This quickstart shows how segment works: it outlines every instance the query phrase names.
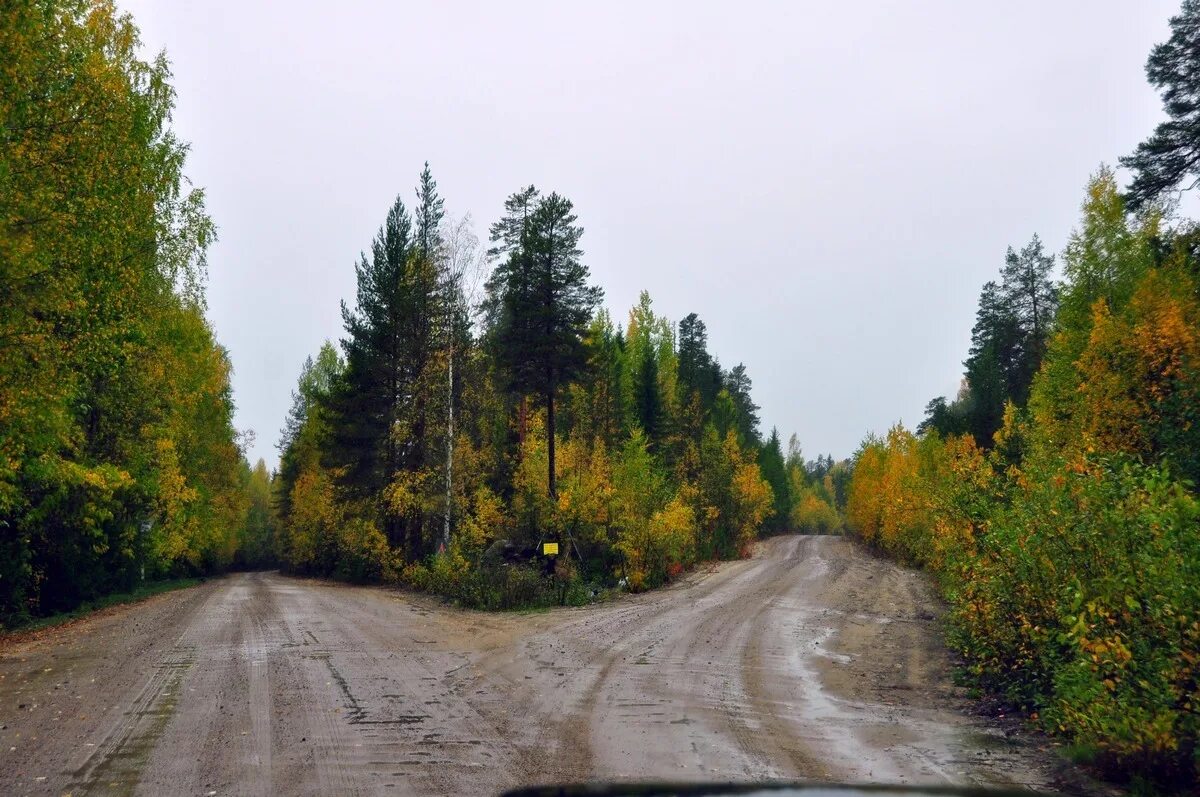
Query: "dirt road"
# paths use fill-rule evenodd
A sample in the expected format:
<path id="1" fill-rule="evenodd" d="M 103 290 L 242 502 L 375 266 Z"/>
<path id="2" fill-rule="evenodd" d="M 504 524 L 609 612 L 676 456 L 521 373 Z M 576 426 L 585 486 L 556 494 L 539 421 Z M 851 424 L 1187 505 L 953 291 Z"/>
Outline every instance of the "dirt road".
<path id="1" fill-rule="evenodd" d="M 648 778 L 729 780 L 808 778 L 903 782 L 1019 784 L 1052 789 L 1062 769 L 1054 757 L 980 719 L 950 680 L 950 662 L 939 641 L 938 606 L 919 575 L 876 559 L 841 537 L 785 537 L 763 543 L 753 559 L 709 568 L 668 589 L 592 607 L 523 615 L 464 612 L 394 591 L 325 584 L 268 574 L 236 575 L 121 609 L 0 649 L 0 792 L 51 794 L 487 794 L 518 785 L 587 779 Z"/>

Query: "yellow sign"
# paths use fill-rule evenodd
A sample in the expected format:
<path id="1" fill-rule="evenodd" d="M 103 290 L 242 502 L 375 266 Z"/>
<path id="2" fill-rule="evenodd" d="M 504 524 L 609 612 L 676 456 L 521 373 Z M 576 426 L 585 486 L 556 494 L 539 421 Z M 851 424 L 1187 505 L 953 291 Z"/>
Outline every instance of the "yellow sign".
<path id="1" fill-rule="evenodd" d="M 543 544 L 543 554 L 548 556 L 551 555 L 557 555 L 559 552 L 559 543 L 555 542 L 547 542 Z"/>

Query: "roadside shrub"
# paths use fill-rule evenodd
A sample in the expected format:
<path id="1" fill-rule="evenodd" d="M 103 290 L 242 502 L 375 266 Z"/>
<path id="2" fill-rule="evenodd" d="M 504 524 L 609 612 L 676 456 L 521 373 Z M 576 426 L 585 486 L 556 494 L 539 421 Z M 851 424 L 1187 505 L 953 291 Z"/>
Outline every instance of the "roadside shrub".
<path id="1" fill-rule="evenodd" d="M 976 532 L 986 525 L 991 506 L 995 473 L 970 436 L 953 437 L 945 441 L 933 433 L 917 437 L 899 425 L 890 430 L 886 440 L 870 439 L 863 444 L 852 476 L 846 513 L 847 525 L 861 538 L 907 561 L 928 566 L 940 574 L 972 554 Z"/>
<path id="2" fill-rule="evenodd" d="M 678 575 L 695 562 L 696 525 L 693 510 L 684 500 L 677 496 L 646 520 L 637 519 L 624 525 L 617 541 L 617 549 L 624 558 L 628 584 L 632 592 L 657 586 Z"/>
<path id="3" fill-rule="evenodd" d="M 449 551 L 437 554 L 422 562 L 410 563 L 403 568 L 399 580 L 405 585 L 418 590 L 440 595 L 464 607 L 493 610 L 546 607 L 566 603 L 571 596 L 577 596 L 576 579 L 573 575 L 564 580 L 545 575 L 537 565 L 516 565 L 472 566 L 453 545 Z"/>
<path id="4" fill-rule="evenodd" d="M 951 640 L 977 679 L 1032 715 L 1049 731 L 1065 736 L 1110 770 L 1152 773 L 1163 780 L 1185 782 L 1196 776 L 1200 707 L 1200 506 L 1188 483 L 1176 478 L 1166 465 L 1150 466 L 1124 455 L 1081 455 L 1070 461 L 1009 469 L 1001 481 L 969 438 L 914 437 L 894 429 L 887 441 L 863 447 L 871 458 L 868 468 L 855 471 L 850 493 L 857 506 L 856 518 L 874 532 L 861 537 L 903 558 L 926 565 L 938 579 L 952 607 Z M 855 499 L 869 488 L 877 491 L 882 500 Z"/>
<path id="5" fill-rule="evenodd" d="M 360 518 L 348 517 L 339 525 L 337 535 L 338 555 L 335 576 L 345 580 L 364 583 L 377 581 L 394 582 L 397 577 L 398 564 L 401 560 L 399 552 L 393 551 L 388 544 L 385 536 L 373 522 Z"/>
<path id="6" fill-rule="evenodd" d="M 1006 510 L 998 514 L 975 559 L 968 568 L 955 612 L 962 647 L 981 676 L 1011 699 L 1039 715 L 1046 726 L 1098 751 L 1108 763 L 1194 776 L 1199 725 L 1197 677 L 1200 658 L 1200 503 L 1167 470 L 1121 459 L 1084 459 L 1044 478 L 1031 478 Z"/>

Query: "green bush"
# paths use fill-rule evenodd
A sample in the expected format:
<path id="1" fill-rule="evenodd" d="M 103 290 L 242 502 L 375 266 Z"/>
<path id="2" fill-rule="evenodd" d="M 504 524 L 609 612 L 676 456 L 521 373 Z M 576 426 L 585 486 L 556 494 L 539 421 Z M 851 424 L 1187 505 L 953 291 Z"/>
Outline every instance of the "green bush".
<path id="1" fill-rule="evenodd" d="M 445 597 L 465 607 L 495 610 L 534 608 L 570 603 L 575 604 L 581 602 L 582 582 L 573 577 L 565 581 L 542 573 L 535 565 L 499 565 L 487 567 L 473 566 L 453 549 L 449 552 L 435 555 L 424 562 L 413 563 L 404 568 L 401 579 L 404 584 L 416 589 Z"/>
<path id="2" fill-rule="evenodd" d="M 1095 749 L 1099 763 L 1131 771 L 1154 772 L 1168 780 L 1195 778 L 1200 720 L 1197 675 L 1200 670 L 1200 502 L 1166 470 L 1116 458 L 1092 458 L 1047 474 L 1031 474 L 978 540 L 978 552 L 956 575 L 957 588 L 951 590 L 958 643 L 979 677 L 1037 716 L 1049 730 L 1066 735 L 1077 745 Z"/>

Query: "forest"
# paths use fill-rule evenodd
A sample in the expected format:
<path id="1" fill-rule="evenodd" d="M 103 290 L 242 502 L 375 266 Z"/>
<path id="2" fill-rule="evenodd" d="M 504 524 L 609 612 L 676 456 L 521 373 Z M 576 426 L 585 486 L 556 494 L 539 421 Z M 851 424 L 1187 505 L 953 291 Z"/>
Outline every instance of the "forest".
<path id="1" fill-rule="evenodd" d="M 166 56 L 141 61 L 138 28 L 109 2 L 18 3 L 0 25 L 0 119 L 0 408 L 0 627 L 8 628 L 158 579 L 219 573 L 230 568 L 277 567 L 303 574 L 412 585 L 474 606 L 504 607 L 586 600 L 618 586 L 636 591 L 661 584 L 701 560 L 743 555 L 757 535 L 802 526 L 830 532 L 839 526 L 835 504 L 849 473 L 827 457 L 806 463 L 794 438 L 784 452 L 778 433 L 763 435 L 744 366 L 725 369 L 708 353 L 706 325 L 693 314 L 676 324 L 655 314 L 645 294 L 623 324 L 610 316 L 584 265 L 580 225 L 568 198 L 524 187 L 507 200 L 483 248 L 468 219 L 450 219 L 427 165 L 410 212 L 402 198 L 380 212 L 384 224 L 355 269 L 358 296 L 344 311 L 345 337 L 322 348 L 302 369 L 282 435 L 278 471 L 245 461 L 246 434 L 234 428 L 230 361 L 205 316 L 206 253 L 218 230 L 184 171 L 188 147 L 170 129 L 174 98 Z M 560 542 L 557 559 L 535 556 L 542 541 Z"/>
<path id="2" fill-rule="evenodd" d="M 86 600 L 170 575 L 215 572 L 236 563 L 248 528 L 265 505 L 267 473 L 245 463 L 232 421 L 229 360 L 205 318 L 206 252 L 216 228 L 205 212 L 203 191 L 190 186 L 181 169 L 188 149 L 169 129 L 173 98 L 166 59 L 139 60 L 137 28 L 108 4 L 6 4 L 0 28 L 0 117 L 4 122 L 0 145 L 0 491 L 0 623 L 7 628 L 27 618 L 68 610 Z"/>
<path id="3" fill-rule="evenodd" d="M 465 605 L 492 608 L 584 601 L 617 587 L 636 591 L 660 585 L 701 561 L 744 556 L 757 536 L 801 527 L 824 533 L 839 529 L 838 498 L 848 483 L 848 469 L 827 456 L 805 463 L 794 435 L 785 451 L 776 430 L 764 437 L 744 365 L 725 369 L 709 352 L 706 324 L 693 313 L 676 323 L 656 313 L 645 291 L 622 325 L 613 321 L 582 260 L 582 229 L 569 199 L 528 186 L 512 193 L 491 229 L 486 252 L 465 221 L 448 222 L 428 164 L 420 175 L 412 212 L 398 197 L 357 269 L 356 306 L 341 306 L 346 334 L 338 348 L 328 342 L 303 368 L 280 444 L 281 465 L 273 486 L 278 525 L 274 549 L 281 565 L 294 572 L 365 581 L 396 582 L 448 596 Z M 538 555 L 546 542 L 561 546 L 556 558 Z"/>
<path id="4" fill-rule="evenodd" d="M 1200 4 L 1188 3 L 1171 23 L 1172 37 L 1153 51 L 1146 68 L 1151 83 L 1163 93 L 1168 119 L 1122 163 L 1134 176 L 1123 192 L 1113 169 L 1102 165 L 1087 185 L 1078 224 L 1057 261 L 1036 237 L 1003 257 L 997 279 L 983 285 L 960 392 L 954 398 L 935 397 L 915 431 L 896 424 L 884 437 L 868 436 L 855 456 L 845 507 L 847 527 L 864 541 L 933 572 L 952 610 L 952 641 L 972 678 L 1024 711 L 1047 731 L 1070 740 L 1074 753 L 1113 774 L 1155 784 L 1194 784 L 1200 771 L 1200 391 L 1200 228 L 1179 213 L 1180 182 L 1196 180 L 1200 85 L 1193 68 L 1200 43 Z"/>
<path id="5" fill-rule="evenodd" d="M 1200 774 L 1200 227 L 1183 212 L 1185 190 L 1200 181 L 1200 3 L 1188 1 L 1146 66 L 1168 118 L 1121 164 L 1132 181 L 1101 165 L 1086 186 L 1079 221 L 1061 254 L 1049 251 L 1037 236 L 998 257 L 998 273 L 982 287 L 959 392 L 930 400 L 920 425 L 867 436 L 851 459 L 804 458 L 799 441 L 763 424 L 746 367 L 719 363 L 699 315 L 660 316 L 647 292 L 624 316 L 609 310 L 586 265 L 584 229 L 570 198 L 531 185 L 515 188 L 481 237 L 469 217 L 449 214 L 429 163 L 380 215 L 378 234 L 334 268 L 353 268 L 357 295 L 341 306 L 343 332 L 303 363 L 278 443 L 278 468 L 245 459 L 249 433 L 235 429 L 230 360 L 206 316 L 207 255 L 218 229 L 184 170 L 189 148 L 170 127 L 175 99 L 166 55 L 143 61 L 136 24 L 106 0 L 6 4 L 0 30 L 0 631 L 161 580 L 257 568 L 428 591 L 466 608 L 503 609 L 583 603 L 661 586 L 703 562 L 748 556 L 759 537 L 787 532 L 848 533 L 887 555 L 928 570 L 949 606 L 950 637 L 968 683 L 994 694 L 1109 773 L 1141 783 L 1188 785 Z"/>

